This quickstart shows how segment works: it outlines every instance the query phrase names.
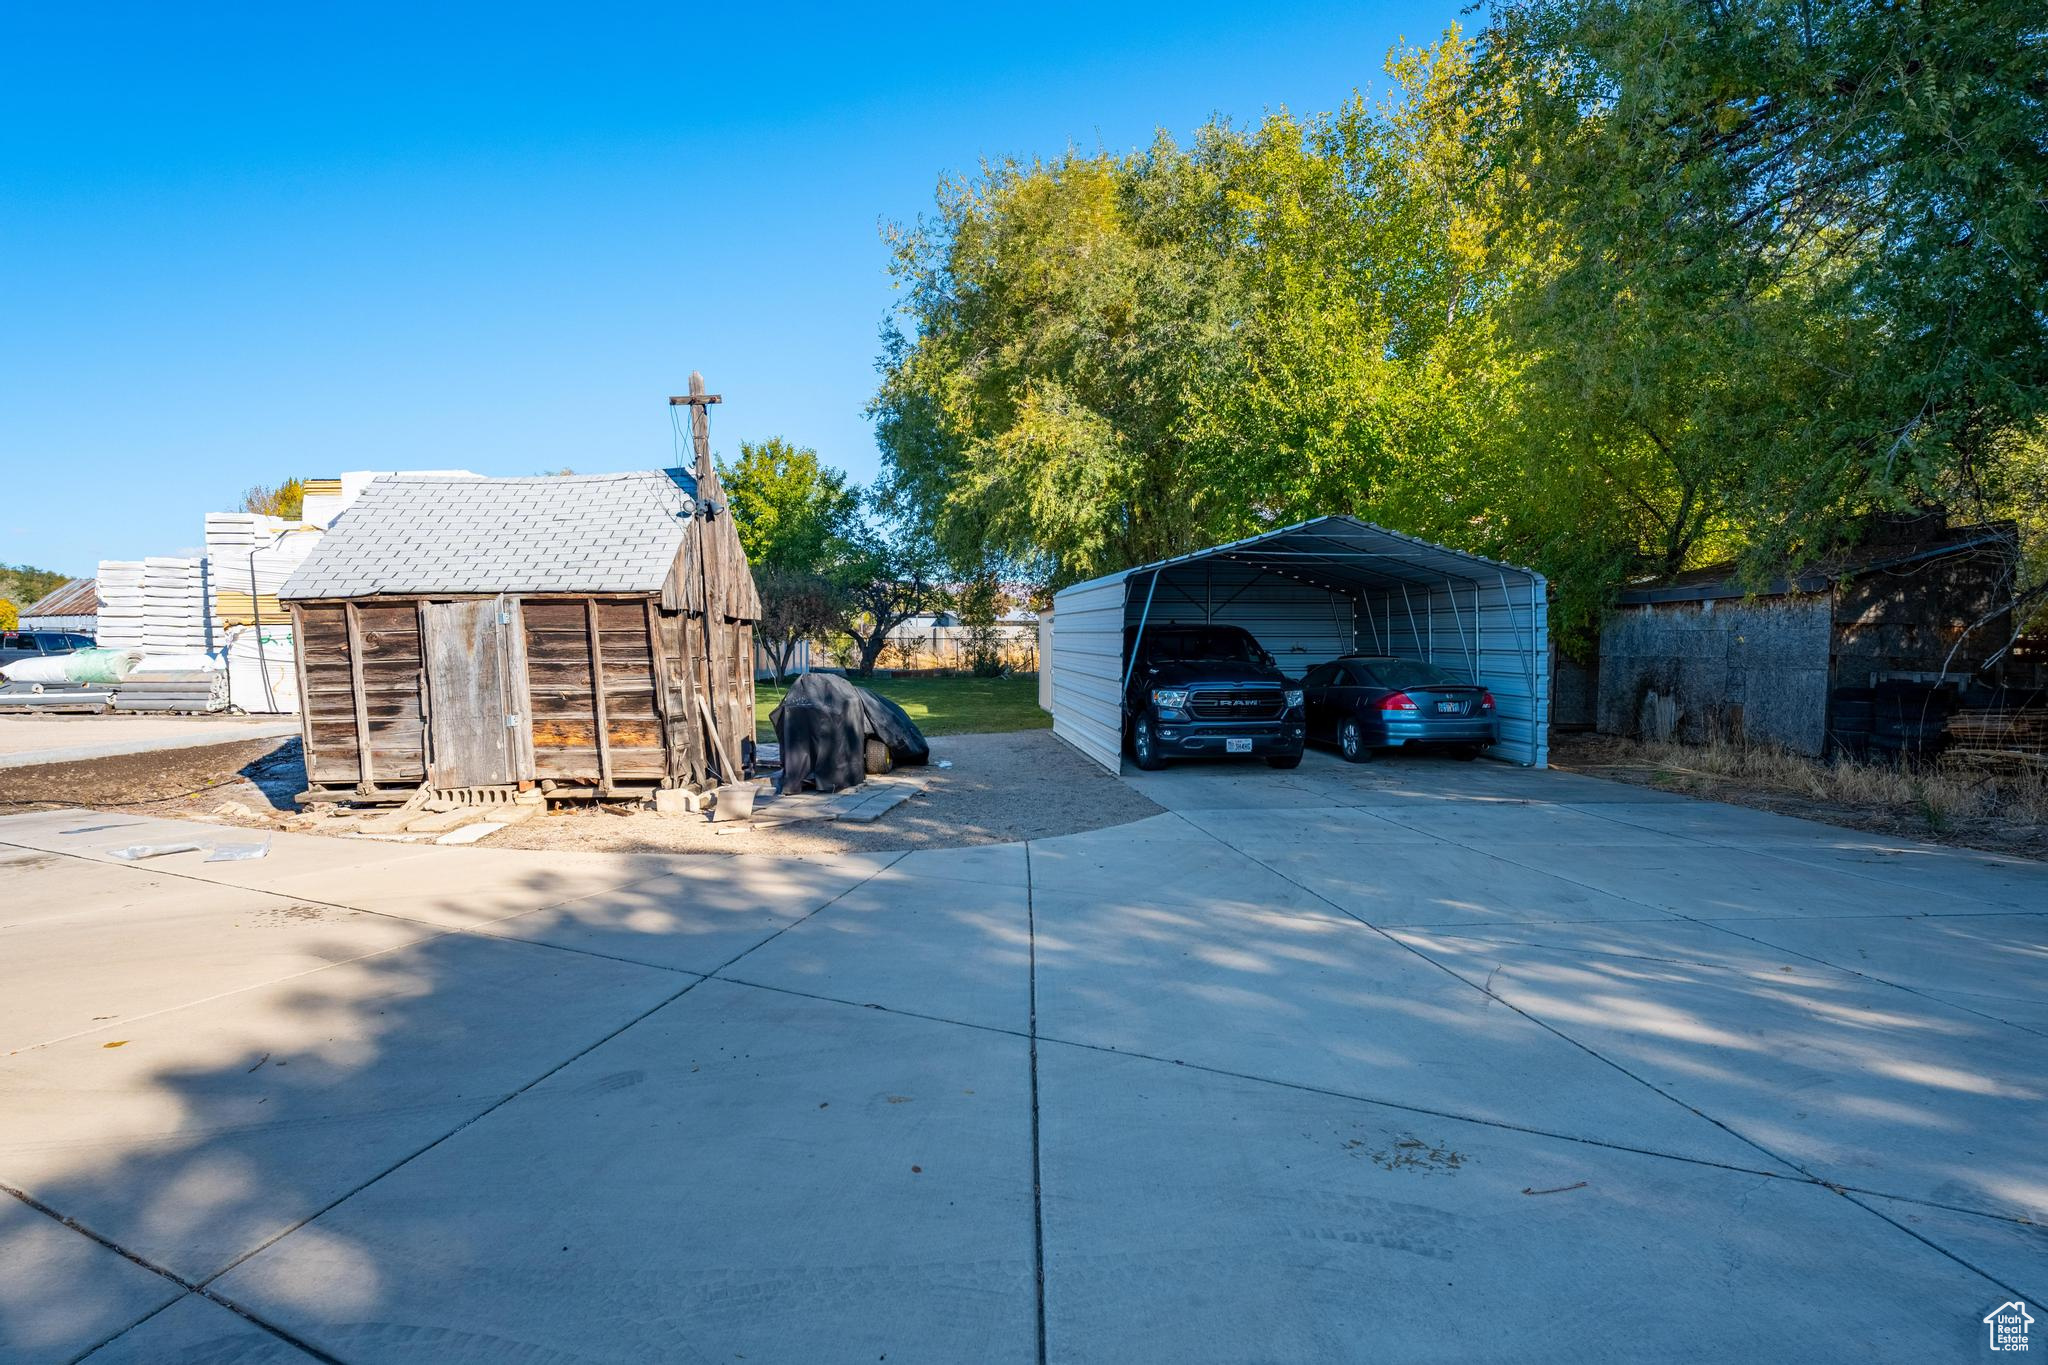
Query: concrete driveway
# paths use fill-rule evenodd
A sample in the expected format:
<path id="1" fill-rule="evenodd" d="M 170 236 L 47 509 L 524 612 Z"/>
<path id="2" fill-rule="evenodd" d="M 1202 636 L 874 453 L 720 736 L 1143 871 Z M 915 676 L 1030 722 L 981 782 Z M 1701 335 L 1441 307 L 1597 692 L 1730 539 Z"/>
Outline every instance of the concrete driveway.
<path id="1" fill-rule="evenodd" d="M 0 1356 L 33 1361 L 1075 1361 L 1969 1359 L 1985 1349 L 1980 1317 L 2009 1298 L 2048 1295 L 2048 866 L 1909 844 L 1562 774 L 1424 760 L 1351 768 L 1316 754 L 1300 770 L 1179 769 L 1133 781 L 1169 812 L 1131 825 L 1020 845 L 813 860 L 534 854 L 280 836 L 262 862 L 112 861 L 111 849 L 170 836 L 245 834 L 76 811 L 0 818 Z"/>

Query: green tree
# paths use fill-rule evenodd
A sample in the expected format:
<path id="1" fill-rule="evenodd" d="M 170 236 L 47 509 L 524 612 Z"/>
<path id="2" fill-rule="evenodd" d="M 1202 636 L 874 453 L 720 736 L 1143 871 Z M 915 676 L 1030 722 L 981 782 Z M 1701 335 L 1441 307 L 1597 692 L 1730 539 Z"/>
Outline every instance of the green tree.
<path id="1" fill-rule="evenodd" d="M 912 616 L 938 607 L 945 596 L 938 577 L 943 560 L 921 527 L 888 513 L 886 500 L 872 493 L 863 515 L 851 526 L 846 543 L 847 552 L 832 576 L 849 609 L 841 628 L 852 642 L 851 667 L 858 676 L 871 675 L 892 630 Z"/>
<path id="2" fill-rule="evenodd" d="M 0 565 L 0 598 L 24 607 L 31 605 L 69 581 L 69 576 L 57 571 L 45 570 L 23 564 L 19 565 Z"/>
<path id="3" fill-rule="evenodd" d="M 302 481 L 296 478 L 288 478 L 275 486 L 257 485 L 246 490 L 243 496 L 242 507 L 244 511 L 290 520 L 302 519 L 304 490 Z"/>
<path id="4" fill-rule="evenodd" d="M 1049 164 L 998 163 L 977 181 L 942 185 L 937 220 L 894 233 L 895 267 L 911 332 L 885 334 L 882 384 L 873 407 L 895 499 L 955 561 L 976 561 L 984 548 L 1050 559 L 1067 579 L 1172 551 L 1198 538 L 1211 500 L 1199 476 L 1191 395 L 1204 369 L 1229 347 L 1228 282 L 1219 276 L 1220 260 L 1187 217 L 1211 205 L 1198 166 L 1163 140 L 1150 154 L 1129 158 L 1072 155 Z"/>
<path id="5" fill-rule="evenodd" d="M 1276 112 L 1248 129 L 1212 122 L 1183 146 L 1163 136 L 1141 152 L 993 163 L 975 178 L 942 183 L 933 216 L 890 235 L 902 309 L 884 335 L 874 414 L 892 500 L 962 573 L 991 553 L 1032 564 L 1051 587 L 1322 512 L 1354 512 L 1406 532 L 1542 568 L 1562 590 L 1555 626 L 1582 642 L 1622 584 L 1735 554 L 1758 576 L 1852 539 L 1866 512 L 1934 501 L 2025 521 L 2034 436 L 2048 400 L 2048 52 L 2023 0 L 1906 7 L 1874 0 L 1500 0 L 1477 35 L 1392 54 L 1389 97 L 1307 119 Z"/>
<path id="6" fill-rule="evenodd" d="M 828 573 L 845 551 L 846 537 L 858 511 L 858 495 L 844 474 L 821 463 L 814 449 L 792 446 L 780 438 L 741 443 L 739 460 L 730 465 L 720 463 L 719 472 L 744 549 L 754 568 L 813 575 Z"/>
<path id="7" fill-rule="evenodd" d="M 1531 365 L 1518 442 L 1532 481 L 1630 555 L 1617 572 L 1669 572 L 1710 550 L 1744 549 L 1757 567 L 1829 549 L 1867 509 L 1918 503 L 1982 481 L 2004 448 L 2003 435 L 2048 404 L 2048 60 L 2034 6 L 2015 0 L 1915 7 L 1868 0 L 1819 5 L 1802 0 L 1520 0 L 1493 8 L 1470 84 L 1487 174 L 1505 208 L 1500 234 L 1555 265 L 1513 296 L 1502 322 Z"/>
<path id="8" fill-rule="evenodd" d="M 719 467 L 720 478 L 762 599 L 764 616 L 758 628 L 780 679 L 789 673 L 798 643 L 806 639 L 822 639 L 844 628 L 851 607 L 842 583 L 843 569 L 854 553 L 853 533 L 858 514 L 858 496 L 843 473 L 822 464 L 815 451 L 776 439 L 741 443 L 739 460 Z"/>
<path id="9" fill-rule="evenodd" d="M 1486 244 L 1486 198 L 1465 193 L 1468 122 L 1459 99 L 1471 46 L 1455 33 L 1434 49 L 1398 51 L 1390 63 L 1398 97 L 1377 109 L 1356 98 L 1335 114 L 1305 121 L 1278 112 L 1249 131 L 1211 123 L 1185 149 L 1163 136 L 1141 153 L 994 165 L 975 181 L 942 184 L 936 217 L 893 234 L 903 327 L 886 331 L 874 414 L 894 493 L 956 564 L 973 564 L 990 551 L 1039 565 L 1054 586 L 1306 515 L 1355 510 L 1471 539 L 1471 517 L 1446 511 L 1473 486 L 1457 474 L 1504 380 L 1487 309 L 1502 287 Z"/>
<path id="10" fill-rule="evenodd" d="M 965 634 L 965 656 L 970 670 L 976 677 L 995 677 L 1002 672 L 1000 619 L 1010 603 L 1005 587 L 996 571 L 984 569 L 958 586 L 953 593 L 953 607 Z"/>
<path id="11" fill-rule="evenodd" d="M 791 673 L 798 646 L 805 640 L 822 640 L 843 630 L 850 610 L 840 585 L 827 575 L 770 567 L 755 572 L 764 613 L 755 630 L 769 654 L 778 683 Z"/>

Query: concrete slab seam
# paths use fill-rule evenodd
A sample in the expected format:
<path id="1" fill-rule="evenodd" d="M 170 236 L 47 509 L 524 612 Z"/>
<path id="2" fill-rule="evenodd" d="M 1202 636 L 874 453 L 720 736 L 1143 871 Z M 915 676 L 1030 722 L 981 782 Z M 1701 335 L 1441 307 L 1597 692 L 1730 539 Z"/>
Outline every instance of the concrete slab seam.
<path id="1" fill-rule="evenodd" d="M 686 975 L 697 975 L 686 970 L 562 945 L 479 933 L 475 927 L 450 927 L 423 920 L 310 897 L 284 897 L 275 893 L 173 871 L 167 874 L 221 889 L 248 891 L 299 904 L 371 915 L 379 918 L 428 927 L 434 931 L 410 941 L 233 989 L 134 1015 L 91 1028 L 11 1049 L 0 1056 L 8 1056 L 127 1026 L 134 1023 L 278 985 L 335 968 L 360 963 L 389 954 L 414 949 L 454 935 L 467 934 L 508 944 L 519 944 L 605 959 L 628 965 Z M 556 909 L 572 902 L 566 901 L 539 909 Z M 78 855 L 59 853 L 50 856 L 73 857 Z"/>
<path id="2" fill-rule="evenodd" d="M 1826 969 L 1854 976 L 1874 984 L 1903 991 L 1940 1007 L 1975 1015 L 1989 1022 L 2048 1037 L 2043 1031 L 1928 994 L 1919 988 L 1892 981 L 1810 954 L 1749 936 L 1725 924 L 1679 915 L 1680 919 L 1708 929 L 1727 933 L 1770 951 L 1804 959 Z M 1745 968 L 1684 957 L 1546 943 L 1530 939 L 1497 937 L 1475 933 L 1442 932 L 1437 936 L 1479 943 L 1511 944 L 1567 955 L 1665 963 L 1709 971 L 1743 973 Z M 1530 923 L 1542 925 L 1566 924 L 1665 923 L 1670 921 L 1539 921 Z M 1389 929 L 1402 932 L 1426 928 L 1449 929 L 1457 926 L 1394 925 Z M 1912 917 L 1853 917 L 1880 920 Z"/>
<path id="3" fill-rule="evenodd" d="M 197 1294 L 235 1313 L 259 1328 L 327 1365 L 346 1365 L 256 1314 L 236 1305 L 118 1243 L 20 1189 L 0 1181 L 0 1190 L 27 1207 L 190 1294 Z M 76 1363 L 183 1299 L 181 1293 L 165 1304 L 127 1325 L 72 1359 Z"/>
<path id="4" fill-rule="evenodd" d="M 1662 829 L 1635 823 L 1610 814 L 1592 812 L 1584 807 L 1604 803 L 1584 803 L 1571 809 L 1627 828 L 1700 844 L 1711 848 L 1735 850 L 1753 856 L 1759 856 L 1810 869 L 1815 866 L 1787 853 L 1685 831 Z M 1830 867 L 1831 872 L 1884 886 L 1884 879 L 1847 867 Z M 1939 887 L 1924 888 L 1947 899 L 1968 901 L 1967 895 Z M 1845 826 L 1821 825 L 1825 829 L 1837 829 L 1860 834 L 1874 833 Z M 1726 805 L 1731 803 L 1707 802 L 1699 798 L 1688 798 L 1706 804 Z"/>
<path id="5" fill-rule="evenodd" d="M 1243 852 L 1206 829 L 1210 837 L 1325 902 L 1335 909 L 1474 989 L 1666 1099 L 1767 1156 L 1877 1217 L 2008 1293 L 2022 1292 L 1956 1253 L 1907 1228 L 1851 1195 L 1844 1186 L 1825 1180 L 1789 1158 L 1740 1133 L 1721 1120 L 1680 1099 L 1532 1013 L 1493 993 L 1483 984 L 1474 981 L 1285 874 L 1271 864 Z M 1441 840 L 1456 847 L 1471 848 L 1452 839 Z M 1189 821 L 1192 828 L 1202 828 Z"/>
<path id="6" fill-rule="evenodd" d="M 1773 1171 L 1536 1127 L 1275 1078 L 1113 1046 L 1039 1034 L 1041 1043 L 1192 1071 L 1381 1108 L 1541 1138 L 1818 1187 L 1828 1187 L 1830 1182 L 1795 1171 Z M 731 976 L 721 976 L 723 983 L 855 1009 L 866 1010 L 1029 1041 L 1029 1034 L 1014 1029 L 815 993 Z M 1886 1191 L 1846 1186 L 1854 1191 L 1998 1221 L 2018 1220 Z"/>
<path id="7" fill-rule="evenodd" d="M 1036 977 L 1035 901 L 1031 842 L 1024 841 L 1026 881 L 1027 937 L 1028 942 L 1030 1126 L 1033 1203 L 1033 1260 L 1036 1291 L 1036 1365 L 1047 1365 L 1047 1329 L 1045 1279 L 1043 1202 L 1043 1170 L 1040 1135 L 1040 1106 Z"/>
<path id="8" fill-rule="evenodd" d="M 296 1223 L 284 1229 L 208 1276 L 204 1283 L 209 1284 L 286 1237 L 307 1226 L 335 1208 L 485 1118 L 575 1062 L 661 1011 L 716 973 L 701 975 L 682 973 L 694 977 L 681 988 L 502 1097 L 438 1137 Z M 740 953 L 716 970 L 721 970 L 826 908 L 885 870 L 897 860 L 893 859 L 797 920 Z"/>
<path id="9" fill-rule="evenodd" d="M 1770 943 L 1743 933 L 1727 924 L 1680 916 L 1701 926 L 1724 932 L 1775 952 L 1802 958 L 1833 970 L 1840 971 L 1867 981 L 1911 994 L 1934 1005 L 1974 1015 L 1992 1023 L 2048 1038 L 2048 1031 L 1996 1016 L 1960 1003 L 1942 999 L 1921 989 L 1833 962 L 1812 954 Z M 1918 918 L 1912 916 L 1876 918 Z"/>
<path id="10" fill-rule="evenodd" d="M 1728 921 L 1705 918 L 1655 906 L 1622 892 L 1608 889 L 1577 881 L 1557 870 L 1519 861 L 1497 847 L 1482 847 L 1440 835 L 1431 835 L 1441 842 L 1457 848 L 1495 858 L 1509 865 L 1540 875 L 1550 877 L 1585 890 L 1627 901 L 1659 912 L 1659 918 L 1652 920 L 1565 921 L 1538 921 L 1534 923 L 1659 923 L 1676 919 L 1730 934 L 1776 951 L 1789 953 L 1889 988 L 1900 990 L 1938 1005 L 1976 1015 L 1992 1022 L 2038 1034 L 2042 1031 L 1987 1014 L 1970 1007 L 1929 995 L 1919 990 L 1884 978 L 1871 975 L 1793 950 L 1779 947 L 1751 937 L 1729 927 Z M 1869 916 L 1781 916 L 1772 918 L 1797 922 L 1806 919 L 1839 919 L 1879 921 L 1922 917 L 1910 914 Z M 1976 913 L 1983 916 L 2003 916 L 2037 914 L 2033 911 L 1993 911 Z M 1720 844 L 1704 840 L 1694 840 L 1710 848 L 1743 851 L 1739 845 Z M 1662 835 L 1666 832 L 1613 820 L 1627 828 L 1640 829 L 1648 833 Z M 1387 927 L 1397 930 L 1432 927 L 1421 925 L 1395 925 Z M 1742 922 L 1756 917 L 1740 916 L 1733 918 L 1734 922 Z M 1977 916 L 1955 915 L 1940 918 L 1971 918 Z M 1583 950 L 1561 948 L 1554 951 L 1574 952 Z M 1685 961 L 1685 959 L 1664 959 L 1646 958 L 1652 960 Z M 1802 866 L 1794 860 L 1783 860 Z M 1450 935 L 1454 937 L 1470 937 L 1458 935 Z M 1378 931 L 1380 926 L 1372 925 Z M 1212 833 L 1211 837 L 1221 838 Z M 1672 836 L 1686 838 L 1692 836 Z M 1692 964 L 1703 966 L 1712 964 Z"/>

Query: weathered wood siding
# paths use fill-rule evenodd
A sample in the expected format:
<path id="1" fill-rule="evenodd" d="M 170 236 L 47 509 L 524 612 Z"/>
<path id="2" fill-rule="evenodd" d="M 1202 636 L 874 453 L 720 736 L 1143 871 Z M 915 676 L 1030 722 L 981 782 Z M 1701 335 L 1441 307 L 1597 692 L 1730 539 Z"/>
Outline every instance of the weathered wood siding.
<path id="1" fill-rule="evenodd" d="M 735 755 L 754 732 L 751 623 L 726 619 L 712 625 L 715 666 L 707 666 L 704 617 L 668 609 L 652 597 L 409 598 L 297 603 L 308 777 L 314 787 L 415 786 L 428 778 L 427 751 L 436 750 L 436 785 L 479 785 L 541 778 L 610 788 L 693 778 L 725 766 L 713 754 L 702 716 L 708 702 L 724 740 Z M 431 659 L 423 659 L 421 621 L 473 615 L 475 630 L 457 631 Z M 492 648 L 487 627 L 501 613 L 512 616 Z M 428 717 L 436 711 L 450 712 L 435 728 L 439 743 L 428 745 Z M 443 749 L 462 771 L 458 782 L 443 760 Z M 358 759 L 366 736 L 371 760 L 366 771 Z"/>
<path id="2" fill-rule="evenodd" d="M 527 599 L 523 604 L 528 685 L 531 700 L 535 770 L 540 777 L 597 781 L 652 781 L 671 775 L 661 713 L 657 708 L 655 661 L 646 599 Z M 601 691 L 592 664 L 594 656 L 602 660 Z"/>
<path id="3" fill-rule="evenodd" d="M 425 740 L 419 624 L 415 603 L 407 602 L 315 603 L 297 607 L 296 639 L 303 669 L 304 736 L 308 779 L 317 784 L 394 786 L 419 783 L 425 777 Z M 359 736 L 367 736 L 370 762 L 362 764 Z"/>

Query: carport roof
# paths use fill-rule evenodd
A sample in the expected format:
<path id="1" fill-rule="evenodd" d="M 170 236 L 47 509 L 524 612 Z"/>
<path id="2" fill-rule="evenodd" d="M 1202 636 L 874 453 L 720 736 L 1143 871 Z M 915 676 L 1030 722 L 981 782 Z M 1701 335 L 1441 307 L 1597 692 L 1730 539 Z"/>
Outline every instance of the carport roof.
<path id="1" fill-rule="evenodd" d="M 1329 515 L 1089 580 L 1091 585 L 1153 574 L 1174 567 L 1213 559 L 1252 564 L 1295 577 L 1325 589 L 1349 592 L 1391 581 L 1427 585 L 1450 579 L 1468 582 L 1494 582 L 1509 574 L 1524 582 L 1541 585 L 1547 580 L 1533 570 L 1442 546 L 1346 515 Z"/>

